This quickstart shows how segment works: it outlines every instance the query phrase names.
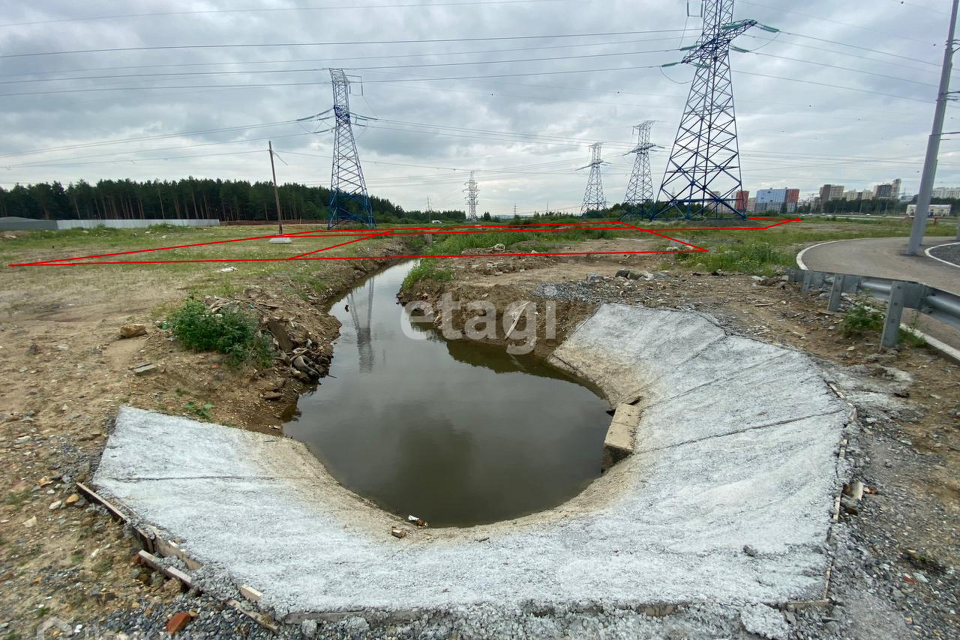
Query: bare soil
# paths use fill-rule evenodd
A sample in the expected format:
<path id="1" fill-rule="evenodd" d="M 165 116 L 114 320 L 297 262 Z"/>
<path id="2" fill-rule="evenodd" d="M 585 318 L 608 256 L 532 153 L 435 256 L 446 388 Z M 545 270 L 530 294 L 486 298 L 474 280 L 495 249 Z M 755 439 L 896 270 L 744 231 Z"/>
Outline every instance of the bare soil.
<path id="1" fill-rule="evenodd" d="M 124 404 L 274 433 L 308 384 L 285 360 L 264 371 L 230 367 L 217 355 L 186 352 L 156 323 L 188 295 L 190 274 L 130 269 L 51 268 L 7 272 L 0 298 L 0 377 L 6 382 L 0 405 L 0 459 L 4 481 L 0 525 L 0 637 L 28 637 L 51 614 L 75 623 L 120 619 L 133 612 L 151 617 L 165 612 L 178 597 L 178 587 L 130 563 L 139 546 L 117 524 L 89 505 L 51 507 L 74 494 L 74 483 L 88 478 L 102 451 L 112 416 Z M 837 593 L 831 607 L 811 614 L 797 613 L 792 624 L 795 637 L 948 637 L 957 628 L 960 501 L 960 368 L 923 347 L 877 355 L 878 334 L 847 339 L 841 332 L 842 315 L 826 312 L 826 301 L 777 280 L 767 287 L 748 275 L 699 273 L 680 269 L 655 255 L 541 256 L 449 259 L 442 266 L 455 269 L 452 282 L 420 281 L 405 297 L 432 300 L 449 290 L 463 300 L 486 299 L 502 310 L 516 299 L 557 302 L 558 339 L 537 343 L 537 352 L 545 356 L 600 303 L 609 301 L 705 311 L 736 333 L 804 350 L 824 363 L 883 381 L 889 367 L 908 373 L 913 381 L 900 392 L 910 412 L 860 411 L 864 430 L 847 455 L 854 472 L 870 489 L 857 514 L 844 510 L 842 520 L 852 531 L 836 570 Z M 381 266 L 381 260 L 326 261 L 313 267 L 312 282 L 280 272 L 246 276 L 209 303 L 234 301 L 266 320 L 272 317 L 327 357 L 339 327 L 324 308 L 349 286 Z M 657 241 L 622 238 L 578 243 L 574 251 L 632 251 L 658 248 Z M 148 324 L 147 336 L 120 340 L 119 326 L 133 321 Z M 130 368 L 145 361 L 159 365 L 156 373 L 137 378 Z M 640 280 L 615 277 L 621 268 L 640 273 Z M 879 611 L 889 619 L 892 631 L 880 633 Z M 876 603 L 869 611 L 852 606 L 859 599 Z M 388 250 L 399 254 L 405 248 L 396 242 Z M 22 257 L 42 258 L 42 249 Z"/>
<path id="2" fill-rule="evenodd" d="M 702 311 L 711 315 L 732 332 L 766 342 L 783 344 L 808 353 L 818 361 L 858 408 L 862 428 L 846 452 L 851 481 L 859 479 L 869 488 L 860 505 L 843 508 L 835 546 L 834 590 L 824 610 L 789 614 L 795 638 L 954 637 L 960 622 L 957 611 L 960 588 L 960 480 L 960 366 L 925 346 L 905 346 L 880 354 L 878 332 L 847 338 L 842 331 L 843 312 L 829 313 L 824 292 L 807 292 L 778 278 L 759 278 L 741 274 L 701 273 L 663 262 L 662 256 L 617 256 L 457 259 L 441 265 L 456 270 L 452 282 L 423 281 L 404 294 L 404 298 L 434 301 L 447 292 L 464 302 L 480 299 L 493 301 L 500 312 L 517 300 L 532 300 L 540 306 L 549 298 L 558 304 L 558 341 L 537 343 L 537 352 L 545 356 L 600 303 L 611 302 Z M 583 243 L 592 247 L 622 246 L 622 240 Z M 624 268 L 641 278 L 615 277 Z M 464 313 L 454 319 L 454 326 L 463 326 Z M 509 344 L 501 332 L 496 342 Z"/>
<path id="3" fill-rule="evenodd" d="M 139 547 L 117 524 L 82 500 L 69 507 L 66 502 L 76 491 L 73 483 L 89 479 L 103 449 L 109 425 L 119 406 L 127 405 L 259 431 L 276 432 L 295 408 L 297 397 L 314 383 L 291 365 L 289 354 L 265 370 L 227 364 L 220 354 L 186 352 L 162 326 L 163 318 L 186 298 L 196 273 L 172 276 L 164 271 L 74 267 L 7 270 L 0 305 L 0 374 L 5 386 L 0 403 L 0 459 L 4 483 L 0 508 L 0 593 L 0 638 L 33 636 L 36 627 L 50 617 L 89 623 L 126 609 L 150 615 L 177 596 L 180 589 L 131 564 Z M 262 319 L 278 321 L 297 345 L 311 341 L 310 353 L 321 362 L 332 354 L 331 343 L 339 333 L 339 323 L 326 313 L 326 306 L 359 280 L 382 267 L 388 259 L 313 262 L 309 279 L 276 272 L 244 279 L 248 286 L 226 288 L 228 295 L 205 297 L 209 305 L 233 303 Z M 357 249 L 358 254 L 399 255 L 407 250 L 400 241 Z M 133 322 L 147 325 L 147 336 L 121 339 L 119 327 Z M 147 361 L 158 366 L 153 373 L 138 377 L 130 369 Z"/>

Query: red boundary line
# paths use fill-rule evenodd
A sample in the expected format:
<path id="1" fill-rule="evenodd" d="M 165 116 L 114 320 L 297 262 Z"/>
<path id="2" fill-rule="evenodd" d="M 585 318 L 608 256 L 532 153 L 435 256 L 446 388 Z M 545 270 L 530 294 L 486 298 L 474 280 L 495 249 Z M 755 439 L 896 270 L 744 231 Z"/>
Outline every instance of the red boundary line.
<path id="1" fill-rule="evenodd" d="M 517 225 L 492 225 L 441 227 L 414 227 L 379 229 L 373 234 L 368 230 L 351 231 L 333 230 L 317 230 L 243 238 L 86 256 L 55 259 L 30 263 L 10 264 L 9 267 L 150 264 L 211 263 L 330 260 L 373 259 L 446 258 L 465 258 L 532 255 L 547 256 L 661 254 L 707 252 L 705 248 L 674 238 L 654 230 L 643 228 L 621 221 L 592 221 L 594 222 L 540 223 Z M 332 249 L 376 237 L 430 234 L 435 235 L 445 235 L 462 233 L 521 232 L 536 230 L 621 230 L 626 229 L 639 230 L 690 247 L 686 250 L 592 252 L 551 252 L 534 254 L 508 253 L 458 255 L 392 256 L 343 256 L 307 257 Z M 182 249 L 253 240 L 265 240 L 285 237 L 349 237 L 355 239 L 295 256 L 282 258 L 254 258 L 132 261 L 92 261 L 93 258 L 105 258 L 177 249 Z M 800 219 L 761 218 L 750 218 L 750 220 L 775 222 L 764 227 L 676 228 L 665 228 L 658 231 L 760 231 L 796 221 Z M 543 229 L 543 227 L 558 227 L 555 229 Z"/>

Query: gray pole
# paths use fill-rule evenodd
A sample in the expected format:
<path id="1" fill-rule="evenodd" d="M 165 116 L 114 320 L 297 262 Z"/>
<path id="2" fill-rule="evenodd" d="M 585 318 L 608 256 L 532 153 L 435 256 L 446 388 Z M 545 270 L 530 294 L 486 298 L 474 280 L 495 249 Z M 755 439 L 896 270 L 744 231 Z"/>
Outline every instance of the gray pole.
<path id="1" fill-rule="evenodd" d="M 956 24 L 960 0 L 953 0 L 953 5 L 948 38 L 946 47 L 932 132 L 928 140 L 928 145 L 912 230 L 906 252 L 907 255 L 917 255 L 924 235 L 936 173 L 940 142 L 949 92 L 949 87 L 954 49 Z"/>
<path id="2" fill-rule="evenodd" d="M 271 166 L 275 196 L 278 219 L 279 230 L 279 234 L 283 234 L 282 214 L 279 197 L 274 164 L 274 155 L 272 149 L 272 141 L 268 141 L 268 147 L 270 155 Z"/>

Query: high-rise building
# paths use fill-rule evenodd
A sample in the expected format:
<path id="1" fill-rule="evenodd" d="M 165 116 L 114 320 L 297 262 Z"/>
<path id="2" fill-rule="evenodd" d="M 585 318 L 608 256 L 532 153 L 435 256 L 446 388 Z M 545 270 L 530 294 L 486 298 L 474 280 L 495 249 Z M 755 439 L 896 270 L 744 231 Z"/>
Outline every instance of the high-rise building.
<path id="1" fill-rule="evenodd" d="M 825 184 L 820 190 L 820 199 L 822 204 L 831 200 L 843 199 L 845 189 L 844 185 L 837 185 Z"/>
<path id="2" fill-rule="evenodd" d="M 745 190 L 741 190 L 736 192 L 736 200 L 735 207 L 737 211 L 743 212 L 747 212 L 747 203 L 750 198 L 749 196 L 750 192 Z"/>
<path id="3" fill-rule="evenodd" d="M 953 188 L 943 187 L 938 187 L 933 189 L 932 196 L 933 198 L 944 199 L 960 199 L 960 187 Z"/>
<path id="4" fill-rule="evenodd" d="M 796 211 L 799 202 L 800 196 L 800 189 L 786 189 L 786 196 L 787 212 L 792 213 Z"/>
<path id="5" fill-rule="evenodd" d="M 757 191 L 756 200 L 755 212 L 773 211 L 778 212 L 795 212 L 799 201 L 799 189 L 780 188 L 782 189 L 762 189 Z"/>
<path id="6" fill-rule="evenodd" d="M 891 199 L 898 200 L 901 194 L 902 182 L 899 178 L 892 181 L 892 190 Z"/>

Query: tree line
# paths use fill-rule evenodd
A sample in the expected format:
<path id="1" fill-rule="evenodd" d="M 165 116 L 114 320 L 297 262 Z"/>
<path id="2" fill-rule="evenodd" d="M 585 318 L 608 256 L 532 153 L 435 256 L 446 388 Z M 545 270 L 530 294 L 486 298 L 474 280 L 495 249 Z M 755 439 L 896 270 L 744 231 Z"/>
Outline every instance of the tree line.
<path id="1" fill-rule="evenodd" d="M 97 220 L 116 219 L 168 219 L 213 218 L 227 222 L 277 220 L 277 214 L 272 182 L 188 178 L 168 181 L 99 180 L 95 185 L 82 180 L 64 186 L 59 182 L 17 185 L 8 190 L 0 187 L 0 217 L 10 216 L 52 220 L 81 219 Z M 284 220 L 326 220 L 329 211 L 330 193 L 329 188 L 292 183 L 279 186 L 279 194 Z M 370 196 L 370 203 L 376 220 L 423 222 L 431 219 L 465 220 L 464 211 L 407 211 L 386 199 Z M 350 200 L 345 206 L 359 216 L 359 204 Z"/>

